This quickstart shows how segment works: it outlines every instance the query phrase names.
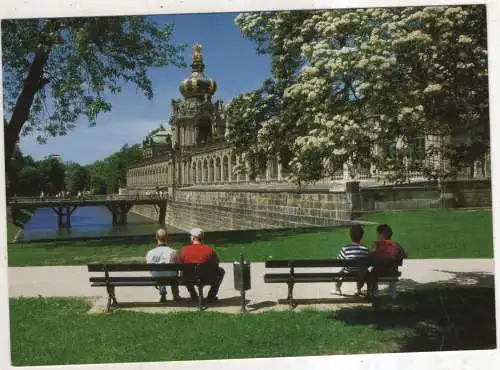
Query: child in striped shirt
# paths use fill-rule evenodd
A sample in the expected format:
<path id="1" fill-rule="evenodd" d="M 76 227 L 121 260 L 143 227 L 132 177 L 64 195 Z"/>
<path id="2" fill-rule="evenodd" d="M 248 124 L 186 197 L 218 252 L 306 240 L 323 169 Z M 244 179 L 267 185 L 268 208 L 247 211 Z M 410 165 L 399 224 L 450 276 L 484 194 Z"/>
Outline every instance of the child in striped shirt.
<path id="1" fill-rule="evenodd" d="M 364 231 L 361 225 L 355 225 L 350 228 L 350 233 L 351 243 L 348 244 L 341 248 L 338 259 L 344 259 L 348 260 L 357 259 L 364 259 L 368 258 L 369 252 L 368 248 L 361 243 L 363 237 Z M 360 279 L 357 284 L 357 294 L 360 295 L 362 286 L 364 285 L 364 281 L 361 277 L 362 268 L 355 267 L 343 268 L 341 272 L 348 274 L 360 274 Z M 334 294 L 341 295 L 341 288 L 343 281 L 341 276 L 336 283 L 336 288 Z"/>

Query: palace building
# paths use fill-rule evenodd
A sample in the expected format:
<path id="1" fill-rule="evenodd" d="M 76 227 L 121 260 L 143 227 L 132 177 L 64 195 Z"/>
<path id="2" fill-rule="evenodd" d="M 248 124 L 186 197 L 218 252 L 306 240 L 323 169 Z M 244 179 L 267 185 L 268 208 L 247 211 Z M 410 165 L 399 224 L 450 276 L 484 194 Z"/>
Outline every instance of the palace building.
<path id="1" fill-rule="evenodd" d="M 172 131 L 160 130 L 143 143 L 143 161 L 130 165 L 127 174 L 127 191 L 140 192 L 159 187 L 183 187 L 197 185 L 221 185 L 263 183 L 286 183 L 286 174 L 278 160 L 277 156 L 269 158 L 267 168 L 262 173 L 251 176 L 250 163 L 235 155 L 225 138 L 226 126 L 223 114 L 223 101 L 211 101 L 218 87 L 216 81 L 205 76 L 205 67 L 200 44 L 195 44 L 193 48 L 191 76 L 182 81 L 179 87 L 182 99 L 171 99 L 172 112 L 169 122 Z M 468 169 L 468 177 L 490 178 L 489 154 L 483 161 L 479 161 Z M 437 139 L 428 134 L 416 139 L 415 154 L 425 152 L 425 146 Z M 376 169 L 372 166 L 361 171 L 358 179 L 362 181 L 375 182 Z M 320 183 L 327 184 L 333 181 L 347 181 L 349 177 L 348 170 L 340 171 L 333 179 L 326 179 Z M 238 164 L 244 165 L 247 170 L 245 175 L 236 174 L 232 169 Z M 421 174 L 415 173 L 409 176 L 416 180 L 423 180 Z"/>
<path id="2" fill-rule="evenodd" d="M 234 154 L 225 138 L 226 126 L 223 116 L 223 101 L 212 102 L 212 98 L 218 86 L 215 81 L 205 76 L 205 68 L 200 44 L 193 46 L 192 69 L 191 76 L 181 82 L 179 89 L 183 99 L 172 100 L 172 113 L 169 123 L 172 131 L 158 131 L 143 145 L 144 161 L 130 166 L 127 175 L 127 188 L 134 188 L 161 187 L 170 185 L 183 186 L 198 184 L 220 184 L 224 183 L 258 181 L 264 179 L 250 179 L 250 175 L 241 176 L 233 174 L 233 169 L 236 164 L 241 163 L 241 159 Z M 264 175 L 267 181 L 275 180 L 282 181 L 284 177 L 276 157 L 270 161 L 269 168 Z"/>

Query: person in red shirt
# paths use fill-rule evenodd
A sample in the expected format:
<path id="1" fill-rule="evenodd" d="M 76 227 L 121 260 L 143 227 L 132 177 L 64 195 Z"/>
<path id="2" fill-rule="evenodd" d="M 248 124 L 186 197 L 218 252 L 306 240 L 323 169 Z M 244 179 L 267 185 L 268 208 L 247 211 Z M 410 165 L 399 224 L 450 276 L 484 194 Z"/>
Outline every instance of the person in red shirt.
<path id="1" fill-rule="evenodd" d="M 392 240 L 392 230 L 390 226 L 386 224 L 382 224 L 377 227 L 377 240 L 373 245 L 373 250 L 370 257 L 373 262 L 391 260 L 398 261 L 407 258 L 407 254 L 400 244 Z M 370 295 L 374 294 L 378 291 L 377 276 L 381 274 L 387 274 L 393 272 L 397 272 L 397 266 L 390 266 L 390 267 L 382 265 L 378 266 L 376 264 L 368 274 L 367 279 L 368 294 Z M 395 297 L 395 284 L 393 281 L 390 288 L 392 297 Z"/>
<path id="2" fill-rule="evenodd" d="M 209 303 L 217 301 L 218 299 L 217 295 L 225 274 L 225 270 L 219 266 L 219 260 L 214 249 L 202 243 L 201 241 L 203 237 L 203 232 L 200 228 L 195 228 L 190 231 L 191 244 L 184 246 L 181 251 L 179 259 L 181 263 L 213 263 L 214 266 L 213 271 L 216 277 L 216 283 L 210 287 L 210 289 L 205 300 Z M 193 302 L 198 302 L 198 294 L 193 285 L 186 285 Z"/>

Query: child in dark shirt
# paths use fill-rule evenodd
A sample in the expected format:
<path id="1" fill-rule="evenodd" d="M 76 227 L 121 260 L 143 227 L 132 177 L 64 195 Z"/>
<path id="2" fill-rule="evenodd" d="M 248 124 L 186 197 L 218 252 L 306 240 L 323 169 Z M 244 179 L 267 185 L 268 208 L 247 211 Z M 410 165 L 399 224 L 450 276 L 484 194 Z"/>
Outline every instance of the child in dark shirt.
<path id="1" fill-rule="evenodd" d="M 377 240 L 373 246 L 373 250 L 371 254 L 371 259 L 375 262 L 385 260 L 402 260 L 407 258 L 407 254 L 400 244 L 392 240 L 392 230 L 390 226 L 386 224 L 382 224 L 377 227 Z M 382 274 L 386 274 L 394 272 L 397 272 L 397 266 L 374 266 L 368 275 L 367 285 L 369 294 L 373 294 L 378 291 L 377 276 Z M 391 296 L 394 298 L 396 294 L 396 283 L 391 281 L 390 288 Z"/>

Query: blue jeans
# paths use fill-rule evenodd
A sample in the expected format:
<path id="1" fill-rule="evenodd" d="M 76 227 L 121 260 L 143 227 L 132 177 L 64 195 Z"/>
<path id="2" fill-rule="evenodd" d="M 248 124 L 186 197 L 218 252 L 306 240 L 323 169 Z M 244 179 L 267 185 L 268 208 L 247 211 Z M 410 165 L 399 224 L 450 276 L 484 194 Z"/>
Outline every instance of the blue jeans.
<path id="1" fill-rule="evenodd" d="M 178 286 L 173 284 L 171 287 L 173 297 L 175 298 L 179 296 L 179 288 Z M 159 290 L 160 296 L 163 296 L 167 294 L 167 291 L 166 286 L 157 286 L 156 288 Z"/>

